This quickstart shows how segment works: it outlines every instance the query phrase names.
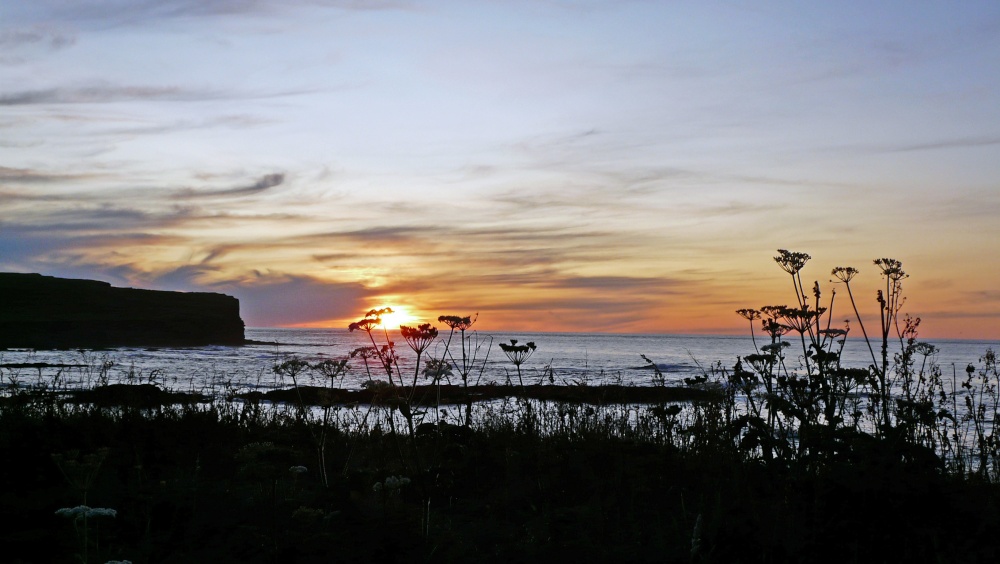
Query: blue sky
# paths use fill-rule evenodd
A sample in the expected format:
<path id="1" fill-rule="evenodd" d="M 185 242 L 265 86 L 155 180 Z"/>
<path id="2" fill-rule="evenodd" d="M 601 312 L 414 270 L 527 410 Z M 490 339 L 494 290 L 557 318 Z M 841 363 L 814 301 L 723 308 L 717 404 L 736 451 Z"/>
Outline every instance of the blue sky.
<path id="1" fill-rule="evenodd" d="M 928 334 L 1000 337 L 997 244 L 1000 233 L 1000 5 L 992 2 L 539 2 L 153 1 L 8 2 L 0 6 L 0 269 L 106 280 L 117 284 L 164 289 L 224 291 L 238 296 L 248 324 L 339 324 L 378 304 L 402 305 L 428 318 L 479 311 L 486 328 L 634 331 L 733 331 L 742 328 L 732 309 L 791 299 L 772 257 L 778 247 L 808 252 L 815 257 L 806 274 L 826 283 L 832 266 L 857 265 L 872 290 L 878 282 L 872 258 L 893 255 L 907 266 L 908 309 L 923 318 Z"/>

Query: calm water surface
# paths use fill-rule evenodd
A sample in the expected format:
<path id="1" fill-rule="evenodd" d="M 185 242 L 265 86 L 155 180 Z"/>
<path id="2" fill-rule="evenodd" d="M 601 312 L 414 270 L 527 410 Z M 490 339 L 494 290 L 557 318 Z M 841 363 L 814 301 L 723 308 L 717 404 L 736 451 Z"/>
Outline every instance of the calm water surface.
<path id="1" fill-rule="evenodd" d="M 49 351 L 15 350 L 0 351 L 0 365 L 39 363 L 69 365 L 56 368 L 0 368 L 3 385 L 31 385 L 43 383 L 69 387 L 90 386 L 105 379 L 110 383 L 152 381 L 176 390 L 212 392 L 227 386 L 239 389 L 265 389 L 291 384 L 279 381 L 271 367 L 292 356 L 311 362 L 347 357 L 355 348 L 371 344 L 364 333 L 335 329 L 299 329 L 247 328 L 245 337 L 258 343 L 237 347 L 222 346 L 154 349 L 124 348 L 95 351 Z M 750 337 L 691 335 L 651 335 L 473 332 L 472 349 L 478 343 L 476 366 L 469 383 L 506 382 L 508 376 L 516 380 L 515 370 L 497 344 L 518 338 L 519 343 L 534 342 L 538 348 L 522 368 L 526 383 L 551 382 L 559 385 L 612 383 L 651 385 L 654 372 L 639 355 L 645 355 L 655 362 L 669 382 L 697 375 L 718 362 L 731 368 L 737 357 L 755 352 Z M 976 365 L 987 348 L 1000 349 L 1000 341 L 927 340 L 939 349 L 934 359 L 948 376 L 956 369 L 960 377 L 968 364 Z M 844 358 L 847 365 L 865 367 L 872 361 L 864 342 L 852 340 L 845 347 Z M 408 382 L 412 380 L 415 356 L 395 331 L 389 333 L 400 355 L 400 370 Z M 368 379 L 362 361 L 354 359 L 341 387 L 357 389 Z M 447 333 L 443 333 L 423 357 L 442 358 Z M 302 376 L 300 384 L 320 385 L 324 384 L 311 370 Z M 457 332 L 450 349 L 459 364 L 461 360 Z M 793 367 L 798 361 L 794 346 L 788 349 L 787 362 Z M 384 380 L 376 361 L 372 369 L 373 376 Z M 384 335 L 376 343 L 384 344 Z"/>

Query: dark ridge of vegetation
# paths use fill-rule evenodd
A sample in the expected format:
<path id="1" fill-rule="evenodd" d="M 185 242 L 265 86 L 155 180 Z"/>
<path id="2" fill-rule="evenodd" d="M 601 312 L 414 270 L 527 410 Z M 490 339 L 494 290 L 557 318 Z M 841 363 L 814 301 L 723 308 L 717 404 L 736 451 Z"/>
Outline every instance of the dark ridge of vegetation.
<path id="1" fill-rule="evenodd" d="M 478 402 L 509 398 L 518 398 L 592 404 L 626 403 L 641 404 L 667 402 L 686 402 L 719 394 L 719 390 L 708 388 L 658 386 L 654 387 L 615 385 L 580 386 L 529 385 L 522 387 L 499 385 L 476 385 L 465 387 L 457 385 L 420 385 L 413 387 L 415 397 L 430 399 L 442 405 L 463 404 L 469 401 Z M 327 404 L 374 403 L 387 396 L 387 390 L 371 387 L 360 390 L 345 390 L 311 386 L 302 386 L 296 389 L 285 389 L 235 394 L 240 399 L 262 399 L 270 401 L 293 403 L 299 401 L 311 406 L 319 406 Z"/>
<path id="2" fill-rule="evenodd" d="M 83 390 L 73 390 L 65 392 L 65 401 L 72 403 L 86 403 L 101 406 L 124 406 L 146 408 L 156 408 L 176 404 L 206 403 L 212 400 L 211 396 L 197 393 L 179 392 L 165 390 L 153 384 L 110 384 L 105 386 L 97 386 L 91 389 Z"/>
<path id="3" fill-rule="evenodd" d="M 776 562 L 799 561 L 877 562 L 902 561 L 993 562 L 1000 553 L 997 485 L 946 473 L 936 459 L 913 456 L 904 443 L 862 436 L 842 437 L 843 453 L 832 453 L 824 461 L 748 459 L 707 404 L 697 401 L 686 412 L 655 408 L 638 413 L 634 423 L 608 406 L 586 410 L 571 403 L 511 401 L 474 410 L 472 426 L 426 423 L 413 436 L 360 407 L 341 409 L 324 442 L 327 483 L 319 470 L 315 437 L 317 421 L 276 405 L 226 403 L 158 409 L 64 405 L 35 401 L 0 407 L 0 445 L 9 463 L 0 466 L 4 514 L 16 516 L 17 523 L 0 531 L 6 562 L 33 562 L 129 560 L 133 562 L 244 562 L 471 561 Z M 84 520 L 55 512 L 79 507 L 115 509 L 115 517 L 94 515 Z"/>
<path id="4" fill-rule="evenodd" d="M 523 387 L 490 384 L 465 387 L 454 385 L 419 385 L 413 388 L 415 395 L 425 400 L 430 397 L 441 406 L 475 403 L 510 398 L 518 398 L 593 405 L 675 403 L 707 399 L 722 394 L 718 387 L 660 386 L 635 386 L 608 384 L 589 386 L 530 385 Z M 11 397 L 0 397 L 0 404 L 14 401 L 29 402 L 49 396 L 63 403 L 116 406 L 162 407 L 212 402 L 216 398 L 211 394 L 169 391 L 152 384 L 131 384 L 119 383 L 95 386 L 89 389 L 43 390 L 27 389 Z M 375 386 L 354 390 L 312 386 L 233 393 L 227 400 L 256 401 L 304 405 L 310 407 L 345 406 L 358 403 L 377 404 L 391 397 L 388 388 Z"/>
<path id="5" fill-rule="evenodd" d="M 0 368 L 14 369 L 29 368 L 37 369 L 50 368 L 85 368 L 89 365 L 79 364 L 51 363 L 43 362 L 35 362 L 33 363 L 6 363 L 0 364 Z"/>

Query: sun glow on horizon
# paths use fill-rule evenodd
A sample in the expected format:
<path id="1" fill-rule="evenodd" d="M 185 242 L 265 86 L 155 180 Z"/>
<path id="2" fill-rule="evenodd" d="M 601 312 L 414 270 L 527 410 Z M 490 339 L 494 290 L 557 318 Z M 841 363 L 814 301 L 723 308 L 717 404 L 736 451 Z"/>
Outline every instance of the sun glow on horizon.
<path id="1" fill-rule="evenodd" d="M 398 329 L 400 325 L 413 325 L 418 323 L 418 318 L 411 314 L 406 306 L 385 305 L 372 308 L 376 310 L 389 308 L 393 312 L 384 314 L 380 316 L 382 322 L 381 326 L 386 329 L 393 330 Z"/>
<path id="2" fill-rule="evenodd" d="M 281 325 L 282 327 L 293 328 L 346 328 L 354 322 L 369 317 L 375 317 L 375 312 L 380 310 L 391 309 L 393 313 L 383 313 L 377 317 L 382 321 L 377 327 L 379 331 L 384 330 L 394 331 L 398 330 L 400 325 L 415 326 L 425 322 L 419 316 L 412 314 L 407 306 L 402 306 L 383 304 L 371 308 L 366 312 L 360 312 L 357 316 L 346 319 L 327 319 L 302 323 Z"/>

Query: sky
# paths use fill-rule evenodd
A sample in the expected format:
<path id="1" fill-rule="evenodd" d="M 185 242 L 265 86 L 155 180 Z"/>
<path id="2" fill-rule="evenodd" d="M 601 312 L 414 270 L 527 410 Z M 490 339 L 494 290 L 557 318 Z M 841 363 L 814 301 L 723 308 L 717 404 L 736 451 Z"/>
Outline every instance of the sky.
<path id="1" fill-rule="evenodd" d="M 820 282 L 828 301 L 832 267 L 853 266 L 862 272 L 851 285 L 863 315 L 872 316 L 880 275 L 872 259 L 891 256 L 904 264 L 905 312 L 921 318 L 923 336 L 1000 339 L 1000 8 L 995 0 L 874 2 L 565 0 L 32 0 L 0 3 L 0 270 L 99 280 L 137 288 L 222 292 L 238 297 L 247 326 L 345 326 L 376 306 L 406 309 L 413 321 L 479 313 L 479 329 L 601 332 L 746 333 L 735 309 L 795 302 L 789 277 L 773 262 L 778 248 L 811 254 L 802 277 Z M 833 308 L 837 320 L 850 314 L 842 285 Z"/>

